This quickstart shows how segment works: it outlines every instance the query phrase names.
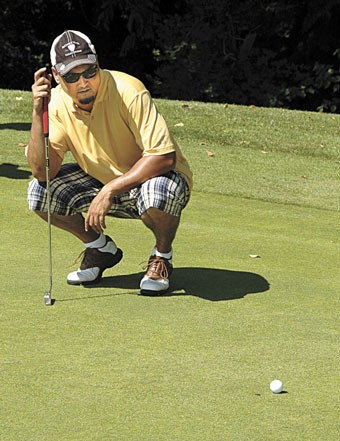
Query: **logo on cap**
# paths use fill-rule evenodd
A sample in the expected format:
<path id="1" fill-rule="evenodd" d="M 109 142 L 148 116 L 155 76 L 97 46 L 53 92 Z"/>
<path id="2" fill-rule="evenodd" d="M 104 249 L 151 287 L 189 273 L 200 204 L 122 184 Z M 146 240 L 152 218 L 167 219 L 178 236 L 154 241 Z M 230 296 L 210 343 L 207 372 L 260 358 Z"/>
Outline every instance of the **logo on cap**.
<path id="1" fill-rule="evenodd" d="M 67 42 L 66 44 L 62 46 L 62 49 L 65 50 L 65 57 L 77 55 L 75 54 L 80 53 L 82 52 L 81 46 L 80 48 L 76 50 L 76 45 L 80 46 L 80 43 L 75 41 L 70 41 L 72 42 Z"/>

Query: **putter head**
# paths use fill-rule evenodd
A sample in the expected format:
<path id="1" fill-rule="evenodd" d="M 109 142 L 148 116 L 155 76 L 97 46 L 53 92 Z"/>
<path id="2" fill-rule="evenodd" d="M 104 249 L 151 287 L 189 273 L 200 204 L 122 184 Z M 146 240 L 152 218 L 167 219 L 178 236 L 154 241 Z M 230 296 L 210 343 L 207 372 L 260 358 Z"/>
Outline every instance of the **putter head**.
<path id="1" fill-rule="evenodd" d="M 45 292 L 44 296 L 44 300 L 45 306 L 51 306 L 52 304 L 51 293 L 49 292 Z"/>

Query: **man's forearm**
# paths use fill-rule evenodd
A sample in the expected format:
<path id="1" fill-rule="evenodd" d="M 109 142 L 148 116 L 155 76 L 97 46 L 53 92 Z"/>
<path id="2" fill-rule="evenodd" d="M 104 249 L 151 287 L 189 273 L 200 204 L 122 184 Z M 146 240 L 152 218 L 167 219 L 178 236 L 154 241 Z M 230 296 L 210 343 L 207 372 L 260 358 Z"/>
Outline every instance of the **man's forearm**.
<path id="1" fill-rule="evenodd" d="M 46 180 L 45 169 L 45 145 L 44 140 L 42 118 L 42 114 L 37 113 L 34 109 L 32 117 L 32 125 L 31 127 L 29 145 L 28 143 L 27 157 L 28 163 L 32 171 L 33 176 L 40 180 Z"/>
<path id="2" fill-rule="evenodd" d="M 45 143 L 43 131 L 42 114 L 33 110 L 32 123 L 30 135 L 30 140 L 28 145 L 27 156 L 28 163 L 32 171 L 34 177 L 42 181 L 46 181 L 46 160 Z M 61 166 L 61 160 L 54 150 L 49 148 L 49 155 L 50 179 L 54 178 Z"/>
<path id="3" fill-rule="evenodd" d="M 43 130 L 43 99 L 50 99 L 52 74 L 46 74 L 46 68 L 42 68 L 34 73 L 34 83 L 32 86 L 33 112 L 32 117 L 32 123 L 29 142 L 27 152 L 27 159 L 33 175 L 37 180 L 46 181 L 46 163 L 45 144 Z M 62 160 L 53 149 L 49 149 L 49 175 L 51 179 L 54 178 L 60 169 Z"/>
<path id="4" fill-rule="evenodd" d="M 128 172 L 105 185 L 106 188 L 112 197 L 126 192 L 140 185 L 151 178 L 164 174 L 175 168 L 176 162 L 176 154 L 174 152 L 168 154 L 162 155 L 147 156 L 140 159 Z"/>

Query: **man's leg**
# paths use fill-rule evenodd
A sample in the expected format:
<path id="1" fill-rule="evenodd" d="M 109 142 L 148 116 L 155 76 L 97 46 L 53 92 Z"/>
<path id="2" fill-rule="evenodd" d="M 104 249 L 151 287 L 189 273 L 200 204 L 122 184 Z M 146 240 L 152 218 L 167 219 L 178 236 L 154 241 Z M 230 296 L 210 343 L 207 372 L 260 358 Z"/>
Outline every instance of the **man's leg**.
<path id="1" fill-rule="evenodd" d="M 51 214 L 51 224 L 57 227 L 73 234 L 84 243 L 89 243 L 95 241 L 100 235 L 94 231 L 90 228 L 86 233 L 84 225 L 84 219 L 82 214 L 78 213 L 74 215 L 66 216 L 55 214 Z M 39 211 L 34 212 L 47 222 L 47 213 Z"/>
<path id="2" fill-rule="evenodd" d="M 67 280 L 69 284 L 88 284 L 98 282 L 101 278 L 103 271 L 117 264 L 122 259 L 122 252 L 116 245 L 110 237 L 103 234 L 99 235 L 91 229 L 85 231 L 84 219 L 81 212 L 86 211 L 97 192 L 102 186 L 102 184 L 85 173 L 75 164 L 65 164 L 56 178 L 51 181 L 51 206 L 52 210 L 51 217 L 51 224 L 70 233 L 71 233 L 83 242 L 85 247 L 83 258 L 79 269 L 69 274 Z M 46 189 L 45 184 L 35 179 L 30 183 L 28 193 L 28 200 L 30 209 L 39 215 L 42 219 L 47 220 L 47 208 Z"/>
<path id="3" fill-rule="evenodd" d="M 169 279 L 172 269 L 172 250 L 171 246 L 176 234 L 181 212 L 188 201 L 190 192 L 184 178 L 176 172 L 171 172 L 166 175 L 154 178 L 138 187 L 113 199 L 110 214 L 114 216 L 137 219 L 139 217 L 154 234 L 157 243 L 152 251 L 147 273 L 141 283 L 141 293 L 160 294 L 169 288 Z M 79 213 L 86 212 L 97 191 L 101 188 L 102 184 L 84 173 L 76 164 L 65 164 L 56 178 L 51 181 L 52 208 L 51 221 L 53 225 L 71 233 L 84 242 L 85 246 L 85 254 L 79 270 L 69 274 L 67 283 L 74 284 L 85 284 L 98 282 L 104 270 L 113 266 L 121 260 L 122 252 L 108 236 L 98 235 L 92 230 L 85 232 L 83 216 Z M 28 194 L 29 207 L 41 217 L 46 220 L 46 190 L 43 183 L 33 180 L 30 184 Z"/>
<path id="4" fill-rule="evenodd" d="M 110 268 L 117 264 L 122 258 L 123 254 L 110 237 L 102 234 L 100 235 L 91 229 L 86 232 L 84 226 L 84 219 L 81 213 L 68 216 L 59 215 L 55 214 L 51 214 L 51 224 L 72 234 L 82 241 L 85 246 L 84 255 L 79 269 L 68 274 L 67 279 L 68 284 L 75 285 L 89 285 L 99 282 L 105 269 Z M 41 218 L 47 221 L 47 213 L 35 211 Z"/>
<path id="5" fill-rule="evenodd" d="M 161 253 L 169 253 L 172 248 L 172 243 L 175 237 L 177 229 L 181 218 L 174 216 L 155 208 L 150 208 L 140 216 L 143 222 L 153 233 L 155 237 L 156 241 L 156 246 L 157 250 Z"/>
<path id="6" fill-rule="evenodd" d="M 175 172 L 171 172 L 165 175 L 153 178 L 142 185 L 140 190 L 139 201 L 139 209 L 142 211 L 141 218 L 144 224 L 153 232 L 156 242 L 155 246 L 150 256 L 146 273 L 142 279 L 140 285 L 142 295 L 159 295 L 168 291 L 170 284 L 169 279 L 173 269 L 172 262 L 172 256 L 173 252 L 172 247 L 180 221 L 181 212 L 188 202 L 189 196 L 189 189 L 183 177 Z"/>

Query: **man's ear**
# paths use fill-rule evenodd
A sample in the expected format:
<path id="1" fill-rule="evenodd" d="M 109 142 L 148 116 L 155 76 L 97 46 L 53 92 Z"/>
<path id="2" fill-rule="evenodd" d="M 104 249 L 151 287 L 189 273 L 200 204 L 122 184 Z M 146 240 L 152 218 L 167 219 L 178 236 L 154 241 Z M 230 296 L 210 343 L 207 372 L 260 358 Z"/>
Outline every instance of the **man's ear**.
<path id="1" fill-rule="evenodd" d="M 53 66 L 52 69 L 52 73 L 55 80 L 57 84 L 60 84 L 60 81 L 59 76 L 57 71 Z"/>

